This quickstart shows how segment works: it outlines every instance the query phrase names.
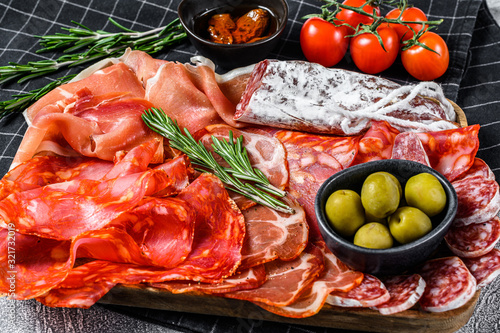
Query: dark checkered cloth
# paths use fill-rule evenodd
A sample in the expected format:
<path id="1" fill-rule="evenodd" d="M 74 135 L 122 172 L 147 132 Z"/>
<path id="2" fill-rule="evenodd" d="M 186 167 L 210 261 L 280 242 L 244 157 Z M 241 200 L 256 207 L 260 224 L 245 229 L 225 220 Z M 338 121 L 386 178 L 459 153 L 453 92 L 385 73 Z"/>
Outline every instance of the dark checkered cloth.
<path id="1" fill-rule="evenodd" d="M 446 96 L 457 103 L 465 112 L 470 124 L 481 123 L 479 157 L 483 158 L 500 179 L 500 57 L 500 30 L 492 18 L 484 2 L 480 0 L 415 0 L 410 2 L 424 11 L 430 20 L 444 18 L 443 22 L 436 31 L 445 39 L 450 50 L 450 66 L 446 74 L 438 80 L 443 86 Z M 58 58 L 59 53 L 35 54 L 38 47 L 36 35 L 54 34 L 64 27 L 72 27 L 71 19 L 94 29 L 117 31 L 108 21 L 109 16 L 131 29 L 142 31 L 165 25 L 177 16 L 176 9 L 179 1 L 151 0 L 147 1 L 129 0 L 67 0 L 0 0 L 0 65 L 5 65 L 10 61 L 21 63 L 37 60 Z M 49 330 L 56 332 L 125 332 L 145 329 L 160 332 L 340 332 L 323 328 L 296 326 L 239 318 L 231 318 L 124 307 L 96 305 L 90 310 L 72 309 L 53 309 L 44 307 L 34 301 L 16 302 L 17 320 L 13 322 L 0 315 L 0 331 L 19 332 L 45 332 Z M 298 40 L 304 14 L 319 13 L 322 2 L 311 0 L 287 0 L 290 8 L 288 24 L 280 43 L 269 57 L 280 59 L 303 59 Z M 459 332 L 492 332 L 498 330 L 500 319 L 500 300 L 495 291 L 500 285 L 498 280 L 484 290 L 474 314 L 469 322 Z M 7 172 L 27 127 L 22 114 L 0 119 L 0 176 Z M 40 87 L 57 78 L 72 73 L 76 73 L 83 68 L 64 69 L 54 75 L 34 80 L 21 85 L 15 83 L 3 86 L 0 92 L 0 100 L 10 99 L 11 95 Z M 156 54 L 157 58 L 187 62 L 197 51 L 186 41 L 173 49 Z M 381 75 L 401 83 L 415 82 L 404 70 L 399 59 L 392 67 Z M 347 56 L 337 67 L 356 70 Z M 382 14 L 388 13 L 390 7 L 382 7 Z M 0 300 L 0 309 L 5 304 L 6 300 Z"/>

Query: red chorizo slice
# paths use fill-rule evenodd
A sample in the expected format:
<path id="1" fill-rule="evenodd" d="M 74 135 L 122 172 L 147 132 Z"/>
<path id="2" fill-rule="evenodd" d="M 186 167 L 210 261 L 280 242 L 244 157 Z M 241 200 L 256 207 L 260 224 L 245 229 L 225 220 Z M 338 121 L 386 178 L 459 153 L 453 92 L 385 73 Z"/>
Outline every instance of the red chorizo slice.
<path id="1" fill-rule="evenodd" d="M 463 261 L 477 281 L 477 288 L 481 288 L 484 287 L 496 279 L 496 277 L 500 275 L 500 249 L 494 248 L 489 252 L 485 254 L 480 257 L 472 258 L 464 258 Z"/>
<path id="2" fill-rule="evenodd" d="M 476 175 L 451 182 L 458 196 L 458 209 L 453 224 L 455 226 L 461 226 L 489 221 L 496 216 L 500 209 L 500 200 L 499 185 L 495 180 L 489 179 L 481 175 Z"/>
<path id="3" fill-rule="evenodd" d="M 449 249 L 456 255 L 462 258 L 469 258 L 480 257 L 492 250 L 500 239 L 500 220 L 497 215 L 493 219 L 480 223 L 475 223 L 460 227 L 452 226 L 445 236 L 445 241 Z"/>
<path id="4" fill-rule="evenodd" d="M 140 248 L 141 251 L 151 262 L 142 262 L 142 264 L 150 264 L 168 268 L 176 267 L 186 259 L 192 249 L 195 227 L 195 222 L 196 212 L 183 200 L 175 198 L 164 198 L 146 197 L 134 209 L 123 215 L 119 219 L 112 222 L 111 225 L 122 228 L 133 238 Z"/>
<path id="5" fill-rule="evenodd" d="M 83 264 L 71 270 L 65 280 L 60 283 L 49 291 L 37 297 L 35 299 L 46 306 L 57 307 L 82 308 L 88 308 L 93 305 L 103 296 L 116 285 L 116 283 L 104 280 L 98 281 L 91 265 Z M 94 262 L 100 262 L 99 260 Z"/>
<path id="6" fill-rule="evenodd" d="M 111 179 L 135 173 L 146 171 L 149 165 L 153 159 L 162 142 L 159 139 L 155 138 L 145 142 L 133 148 L 129 151 L 119 160 L 115 160 L 115 164 L 111 170 L 102 179 Z"/>
<path id="7" fill-rule="evenodd" d="M 102 182 L 87 180 L 75 180 L 46 186 L 28 191 L 13 194 L 0 202 L 0 219 L 7 223 L 15 223 L 20 233 L 28 233 L 56 239 L 68 239 L 86 231 L 99 229 L 105 226 L 125 212 L 133 208 L 145 195 L 149 195 L 159 191 L 170 180 L 163 170 L 149 170 L 143 173 L 134 174 Z"/>
<path id="8" fill-rule="evenodd" d="M 172 273 L 182 274 L 183 278 L 200 281 L 207 280 L 220 280 L 233 274 L 241 262 L 241 251 L 245 233 L 245 225 L 244 216 L 229 196 L 222 182 L 215 176 L 211 174 L 202 174 L 180 193 L 177 198 L 186 201 L 196 213 L 195 231 L 192 251 L 184 262 L 174 269 Z"/>
<path id="9" fill-rule="evenodd" d="M 188 158 L 186 155 L 183 154 L 161 164 L 156 166 L 154 169 L 159 169 L 164 170 L 172 181 L 162 189 L 154 194 L 155 197 L 160 197 L 171 196 L 179 193 L 183 189 L 188 186 L 190 182 L 194 179 L 194 171 Z"/>
<path id="10" fill-rule="evenodd" d="M 329 294 L 326 301 L 329 304 L 334 306 L 349 307 L 372 307 L 377 306 L 386 302 L 390 299 L 390 295 L 384 284 L 379 279 L 372 275 L 368 274 L 365 274 L 361 284 L 346 292 L 342 291 L 335 291 Z"/>
<path id="11" fill-rule="evenodd" d="M 392 150 L 396 136 L 399 134 L 399 131 L 384 121 L 372 121 L 369 130 L 360 138 L 358 153 L 353 163 L 354 164 L 359 164 L 374 160 L 387 159 L 391 158 L 392 154 Z"/>
<path id="12" fill-rule="evenodd" d="M 419 301 L 420 306 L 425 310 L 431 312 L 442 312 L 452 310 L 460 307 L 467 303 L 472 297 L 476 291 L 476 280 L 460 258 L 456 257 L 447 257 L 445 258 L 440 258 L 427 261 L 418 272 L 424 279 L 426 283 L 426 287 L 424 293 Z"/>
<path id="13" fill-rule="evenodd" d="M 424 292 L 426 284 L 424 279 L 419 274 L 414 274 L 412 275 L 401 275 L 383 279 L 383 282 L 390 294 L 390 299 L 385 303 L 375 306 L 374 309 L 377 309 L 382 315 L 388 315 L 402 312 L 411 308 L 418 302 Z"/>
<path id="14" fill-rule="evenodd" d="M 310 145 L 303 133 L 288 131 L 279 131 L 274 134 L 276 138 L 283 143 L 287 153 L 287 161 L 290 175 L 289 186 L 289 195 L 295 198 L 304 207 L 309 225 L 311 239 L 321 239 L 314 209 L 314 202 L 318 190 L 325 180 L 343 168 L 337 159 L 321 147 L 315 148 L 314 145 Z M 342 140 L 342 148 L 336 147 L 336 149 L 343 149 L 348 154 L 355 154 L 355 149 L 350 140 Z M 339 141 L 333 140 L 334 143 Z"/>
<path id="15" fill-rule="evenodd" d="M 69 287 L 57 287 L 38 297 L 36 297 L 36 300 L 46 306 L 53 307 L 80 308 L 89 308 L 93 305 L 115 286 L 116 283 L 105 281 L 97 281 L 99 282 L 94 282 L 78 287 L 71 288 Z M 71 273 L 66 280 L 72 279 Z"/>
<path id="16" fill-rule="evenodd" d="M 479 146 L 478 132 L 480 125 L 473 125 L 463 128 L 452 129 L 435 132 L 417 133 L 429 158 L 431 166 L 445 176 L 450 181 L 454 180 L 469 169 L 472 165 Z"/>
<path id="17" fill-rule="evenodd" d="M 14 298 L 19 300 L 30 299 L 46 292 L 62 281 L 67 275 L 72 263 L 68 260 L 70 253 L 71 242 L 40 238 L 36 236 L 26 235 L 16 232 L 9 234 L 9 229 L 0 228 L 0 293 L 5 295 L 9 294 L 11 280 L 7 278 L 14 276 L 15 293 Z M 9 247 L 15 250 L 13 255 L 11 250 L 10 254 L 14 256 L 9 258 Z M 15 246 L 10 242 L 15 242 Z"/>

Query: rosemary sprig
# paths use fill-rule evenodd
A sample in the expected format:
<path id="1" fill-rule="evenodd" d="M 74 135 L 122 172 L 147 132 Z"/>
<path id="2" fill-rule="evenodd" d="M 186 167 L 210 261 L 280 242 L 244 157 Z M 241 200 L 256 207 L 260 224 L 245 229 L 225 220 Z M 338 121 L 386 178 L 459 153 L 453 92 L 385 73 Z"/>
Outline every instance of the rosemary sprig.
<path id="1" fill-rule="evenodd" d="M 285 192 L 271 185 L 267 177 L 263 174 L 261 170 L 252 167 L 245 147 L 243 147 L 243 137 L 241 136 L 236 139 L 236 143 L 234 140 L 232 131 L 230 131 L 228 142 L 224 139 L 220 140 L 212 135 L 211 138 L 213 143 L 212 146 L 215 152 L 225 160 L 230 166 L 230 168 L 226 168 L 225 171 L 231 174 L 238 179 L 242 179 L 254 182 L 256 186 L 270 193 L 281 197 L 285 196 Z"/>
<path id="2" fill-rule="evenodd" d="M 44 87 L 32 90 L 26 93 L 12 95 L 13 99 L 0 102 L 0 119 L 12 112 L 17 112 L 17 110 L 23 110 L 44 96 L 44 95 L 62 84 L 66 83 L 72 79 L 76 76 L 76 74 L 72 74 L 57 79 L 51 82 Z"/>
<path id="3" fill-rule="evenodd" d="M 0 84 L 15 81 L 22 83 L 37 77 L 48 75 L 66 67 L 74 67 L 106 58 L 119 56 L 128 48 L 139 50 L 152 54 L 185 40 L 187 36 L 178 18 L 163 27 L 158 28 L 143 32 L 131 30 L 109 18 L 110 22 L 122 30 L 121 32 L 112 33 L 100 30 L 95 31 L 77 22 L 72 22 L 78 26 L 74 28 L 62 28 L 69 33 L 56 33 L 55 35 L 37 36 L 42 40 L 38 41 L 43 48 L 36 52 L 57 51 L 62 50 L 65 54 L 54 60 L 31 61 L 26 64 L 11 62 L 6 66 L 0 66 Z M 49 84 L 51 89 L 47 86 L 25 94 L 12 96 L 13 100 L 0 102 L 0 119 L 7 114 L 22 111 L 27 104 L 19 101 L 21 97 L 24 101 L 40 99 L 48 91 L 67 81 L 57 80 Z M 71 53 L 77 51 L 82 52 Z"/>
<path id="4" fill-rule="evenodd" d="M 186 128 L 183 133 L 177 124 L 160 109 L 154 108 L 145 111 L 142 118 L 146 125 L 154 131 L 165 137 L 169 140 L 170 146 L 186 154 L 194 165 L 202 168 L 201 171 L 209 171 L 215 174 L 230 189 L 256 202 L 282 212 L 289 213 L 294 213 L 293 209 L 268 193 L 283 197 L 286 193 L 272 186 L 261 171 L 251 167 L 246 151 L 242 146 L 240 137 L 234 143 L 231 132 L 229 142 L 222 140 L 222 141 L 212 136 L 213 146 L 217 153 L 232 167 L 228 168 L 222 167 L 205 147 L 202 143 L 195 140 Z"/>

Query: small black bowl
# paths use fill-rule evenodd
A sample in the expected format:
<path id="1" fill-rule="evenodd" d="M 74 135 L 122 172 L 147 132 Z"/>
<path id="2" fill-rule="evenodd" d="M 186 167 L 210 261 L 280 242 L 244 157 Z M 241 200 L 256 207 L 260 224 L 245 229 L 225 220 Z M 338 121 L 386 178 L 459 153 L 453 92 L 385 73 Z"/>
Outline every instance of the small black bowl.
<path id="1" fill-rule="evenodd" d="M 410 269 L 426 260 L 439 246 L 448 230 L 456 214 L 458 203 L 457 195 L 451 183 L 441 174 L 428 166 L 413 161 L 389 159 L 370 162 L 350 167 L 335 174 L 325 181 L 320 188 L 315 199 L 315 210 L 319 228 L 328 248 L 342 261 L 354 269 L 365 273 L 381 275 L 390 275 L 399 274 Z M 433 225 L 433 230 L 421 238 L 408 244 L 398 245 L 388 249 L 370 249 L 354 245 L 351 239 L 347 239 L 337 234 L 330 225 L 325 212 L 325 205 L 328 198 L 335 191 L 341 189 L 350 189 L 360 193 L 362 185 L 367 176 L 377 171 L 385 171 L 391 173 L 400 181 L 403 188 L 410 177 L 423 172 L 427 172 L 437 177 L 444 189 L 447 197 L 447 203 L 443 212 L 431 218 Z"/>
<path id="2" fill-rule="evenodd" d="M 288 6 L 286 0 L 214 0 L 210 1 L 202 0 L 182 0 L 178 7 L 178 14 L 181 22 L 191 42 L 200 53 L 211 60 L 217 65 L 223 68 L 228 69 L 245 66 L 256 63 L 266 58 L 269 53 L 277 46 L 279 39 L 285 28 L 288 17 Z M 263 8 L 271 11 L 273 16 L 277 19 L 276 30 L 272 35 L 264 39 L 252 43 L 238 44 L 222 44 L 211 42 L 195 30 L 195 19 L 197 19 L 203 14 L 215 9 L 226 8 Z"/>

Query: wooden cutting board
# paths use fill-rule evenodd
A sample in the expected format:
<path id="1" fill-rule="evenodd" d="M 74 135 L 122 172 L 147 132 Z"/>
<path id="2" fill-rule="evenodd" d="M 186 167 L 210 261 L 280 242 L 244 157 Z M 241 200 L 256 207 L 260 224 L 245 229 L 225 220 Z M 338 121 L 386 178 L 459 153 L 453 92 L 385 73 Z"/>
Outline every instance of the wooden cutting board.
<path id="1" fill-rule="evenodd" d="M 298 319 L 284 317 L 273 314 L 255 305 L 251 302 L 206 295 L 173 294 L 168 291 L 139 285 L 118 285 L 106 294 L 98 303 L 165 310 L 201 314 L 243 318 L 247 320 L 261 320 L 292 324 L 375 332 L 438 332 L 442 333 L 449 332 L 454 332 L 466 324 L 473 313 L 479 296 L 479 292 L 465 305 L 458 309 L 441 313 L 431 313 L 413 309 L 392 315 L 381 315 L 378 311 L 365 308 L 348 308 L 336 307 L 325 304 L 319 313 L 310 317 Z"/>
<path id="2" fill-rule="evenodd" d="M 168 291 L 141 285 L 117 285 L 102 298 L 99 303 L 165 310 L 201 314 L 244 318 L 248 320 L 263 320 L 284 323 L 361 331 L 380 332 L 455 332 L 468 322 L 473 313 L 480 294 L 479 290 L 468 303 L 457 309 L 441 313 L 431 313 L 420 310 L 416 307 L 403 312 L 391 315 L 381 315 L 378 311 L 365 308 L 350 308 L 336 307 L 325 304 L 319 313 L 311 317 L 298 319 L 279 316 L 271 313 L 257 306 L 250 302 L 207 295 L 179 294 L 173 294 Z M 457 115 L 457 122 L 463 127 L 468 126 L 466 117 L 462 109 L 457 105 L 450 101 Z"/>

